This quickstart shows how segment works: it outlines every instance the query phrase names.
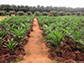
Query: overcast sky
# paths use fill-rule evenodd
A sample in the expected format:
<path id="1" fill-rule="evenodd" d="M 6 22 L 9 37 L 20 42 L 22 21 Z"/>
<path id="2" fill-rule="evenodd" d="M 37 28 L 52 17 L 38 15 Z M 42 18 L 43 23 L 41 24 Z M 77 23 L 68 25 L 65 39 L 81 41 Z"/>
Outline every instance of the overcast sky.
<path id="1" fill-rule="evenodd" d="M 74 8 L 79 7 L 84 7 L 84 0 L 0 0 L 0 5 L 3 4 L 17 5 L 22 5 L 35 6 L 39 5 L 42 6 L 55 6 L 60 7 L 58 6 L 65 7 L 70 7 Z"/>

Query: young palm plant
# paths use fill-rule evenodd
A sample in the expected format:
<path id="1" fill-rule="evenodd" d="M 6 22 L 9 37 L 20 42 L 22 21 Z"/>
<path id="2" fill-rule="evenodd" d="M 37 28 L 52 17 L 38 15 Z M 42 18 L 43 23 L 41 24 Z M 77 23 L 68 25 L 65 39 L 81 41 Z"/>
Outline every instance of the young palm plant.
<path id="1" fill-rule="evenodd" d="M 73 39 L 75 43 L 73 49 L 77 48 L 81 48 L 84 52 L 84 40 L 81 39 L 81 33 L 76 31 L 74 32 L 73 33 Z"/>
<path id="2" fill-rule="evenodd" d="M 24 29 L 21 27 L 22 28 L 18 27 L 18 29 L 16 29 L 10 28 L 11 33 L 9 33 L 14 39 L 14 40 L 19 42 L 20 44 L 20 40 L 21 42 L 24 37 L 26 33 L 25 29 Z"/>
<path id="3" fill-rule="evenodd" d="M 43 39 L 49 41 L 51 46 L 55 48 L 56 51 L 55 51 L 57 55 L 57 56 L 61 56 L 62 53 L 59 51 L 61 46 L 61 43 L 63 36 L 62 32 L 57 29 L 56 31 L 53 31 L 46 37 Z"/>
<path id="4" fill-rule="evenodd" d="M 44 38 L 44 40 L 48 40 L 50 42 L 51 46 L 60 48 L 61 44 L 61 43 L 63 36 L 62 32 L 58 30 L 54 31 L 52 31 L 48 36 Z"/>
<path id="5" fill-rule="evenodd" d="M 9 44 L 5 43 L 5 47 L 9 49 L 10 53 L 14 53 L 14 48 L 16 47 L 17 43 L 14 43 L 12 38 L 11 41 L 8 39 L 8 43 Z"/>
<path id="6" fill-rule="evenodd" d="M 0 42 L 1 42 L 5 34 L 5 31 L 1 29 L 0 30 Z"/>
<path id="7" fill-rule="evenodd" d="M 46 25 L 45 24 L 42 28 L 45 32 L 47 35 L 52 31 L 53 27 L 49 26 L 49 27 Z"/>

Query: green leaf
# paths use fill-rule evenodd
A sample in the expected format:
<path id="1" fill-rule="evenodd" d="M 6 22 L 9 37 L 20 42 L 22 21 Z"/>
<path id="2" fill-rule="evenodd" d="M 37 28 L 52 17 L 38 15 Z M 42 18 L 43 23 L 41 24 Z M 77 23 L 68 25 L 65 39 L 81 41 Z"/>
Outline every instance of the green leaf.
<path id="1" fill-rule="evenodd" d="M 64 32 L 66 32 L 68 35 L 69 31 L 65 29 L 64 29 L 63 28 Z"/>

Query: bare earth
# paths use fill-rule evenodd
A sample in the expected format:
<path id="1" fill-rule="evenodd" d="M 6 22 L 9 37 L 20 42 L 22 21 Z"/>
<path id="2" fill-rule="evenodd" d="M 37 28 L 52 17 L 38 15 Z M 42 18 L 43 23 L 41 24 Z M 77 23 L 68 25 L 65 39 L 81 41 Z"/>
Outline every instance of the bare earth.
<path id="1" fill-rule="evenodd" d="M 4 19 L 4 17 L 0 17 L 0 20 Z"/>
<path id="2" fill-rule="evenodd" d="M 34 18 L 32 30 L 33 28 L 33 30 L 34 31 L 30 32 L 30 36 L 29 41 L 24 47 L 26 54 L 24 57 L 26 59 L 20 62 L 17 63 L 53 63 L 53 59 L 52 61 L 49 57 L 48 59 L 48 54 L 50 53 L 46 52 L 50 49 L 46 47 L 45 42 L 44 44 L 42 38 L 43 38 L 42 34 L 43 32 L 44 31 L 40 30 L 38 22 L 36 18 Z"/>
<path id="3" fill-rule="evenodd" d="M 5 16 L 1 17 L 0 15 L 0 20 L 1 20 L 8 17 L 7 15 L 7 17 Z"/>

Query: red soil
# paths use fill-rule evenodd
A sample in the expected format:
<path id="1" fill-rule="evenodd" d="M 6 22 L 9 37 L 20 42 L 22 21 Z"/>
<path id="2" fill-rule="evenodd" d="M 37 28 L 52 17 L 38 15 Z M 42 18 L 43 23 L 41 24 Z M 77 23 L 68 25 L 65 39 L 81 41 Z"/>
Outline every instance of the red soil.
<path id="1" fill-rule="evenodd" d="M 30 32 L 30 36 L 29 41 L 24 47 L 24 48 L 26 55 L 23 57 L 26 59 L 20 62 L 17 63 L 53 63 L 53 59 L 52 61 L 49 57 L 48 59 L 49 51 L 48 53 L 49 48 L 47 47 L 42 39 L 43 38 L 42 34 L 43 32 L 44 31 L 40 30 L 40 27 L 36 18 L 34 18 L 32 25 L 32 30 L 34 30 Z"/>
<path id="2" fill-rule="evenodd" d="M 6 17 L 0 17 L 0 20 L 4 19 Z"/>

